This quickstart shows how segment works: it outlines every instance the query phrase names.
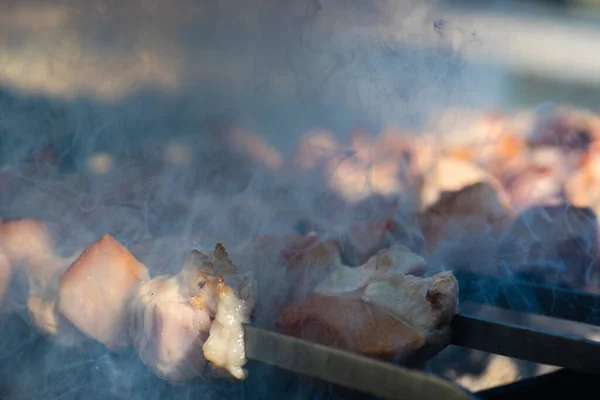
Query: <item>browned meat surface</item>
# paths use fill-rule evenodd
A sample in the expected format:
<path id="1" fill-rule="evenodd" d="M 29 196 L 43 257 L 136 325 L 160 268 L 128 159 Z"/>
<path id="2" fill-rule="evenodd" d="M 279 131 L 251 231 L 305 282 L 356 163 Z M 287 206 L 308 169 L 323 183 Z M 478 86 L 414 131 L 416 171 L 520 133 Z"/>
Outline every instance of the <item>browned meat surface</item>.
<path id="1" fill-rule="evenodd" d="M 439 333 L 445 331 L 452 318 L 458 311 L 458 284 L 451 272 L 445 272 L 426 278 L 416 276 L 424 273 L 427 267 L 423 259 L 401 245 L 381 251 L 359 267 L 350 267 L 339 264 L 332 266 L 330 274 L 317 286 L 313 294 L 292 304 L 283 311 L 277 323 L 288 334 L 370 356 L 386 359 L 405 359 L 427 344 L 431 340 L 439 341 Z"/>

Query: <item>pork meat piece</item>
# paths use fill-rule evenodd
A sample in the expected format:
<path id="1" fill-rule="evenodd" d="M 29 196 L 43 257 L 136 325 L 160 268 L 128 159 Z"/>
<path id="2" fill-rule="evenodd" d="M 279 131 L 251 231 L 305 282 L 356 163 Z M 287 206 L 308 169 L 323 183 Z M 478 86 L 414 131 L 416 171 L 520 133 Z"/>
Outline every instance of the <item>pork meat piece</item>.
<path id="1" fill-rule="evenodd" d="M 130 342 L 127 330 L 127 305 L 132 293 L 141 283 L 149 279 L 148 270 L 129 251 L 110 235 L 104 235 L 101 239 L 89 246 L 59 279 L 57 311 L 87 336 L 96 340 L 112 350 L 116 350 L 128 346 Z"/>
<path id="2" fill-rule="evenodd" d="M 442 193 L 438 201 L 418 215 L 417 220 L 430 247 L 442 240 L 456 236 L 458 228 L 463 231 L 478 231 L 482 229 L 495 228 L 504 229 L 506 223 L 510 218 L 509 204 L 506 198 L 488 182 L 480 182 L 475 184 L 466 186 L 457 191 Z"/>
<path id="3" fill-rule="evenodd" d="M 191 251 L 185 261 L 182 269 L 176 276 L 160 276 L 141 284 L 136 291 L 129 306 L 129 333 L 142 362 L 162 378 L 173 381 L 180 381 L 209 374 L 208 365 L 239 379 L 245 378 L 245 372 L 242 368 L 246 361 L 244 348 L 243 323 L 248 322 L 255 308 L 254 280 L 251 273 L 240 275 L 222 245 L 218 244 L 213 252 Z"/>
<path id="4" fill-rule="evenodd" d="M 397 248 L 382 250 L 361 267 L 337 266 L 327 278 L 318 285 L 314 293 L 304 299 L 296 301 L 283 311 L 277 323 L 287 334 L 366 355 L 388 360 L 405 361 L 426 346 L 440 343 L 447 344 L 450 320 L 458 311 L 458 284 L 451 271 L 425 278 L 414 275 L 424 273 L 427 266 L 422 258 L 399 245 Z"/>
<path id="5" fill-rule="evenodd" d="M 513 217 L 509 204 L 500 191 L 496 190 L 493 185 L 485 182 L 482 182 L 465 187 L 458 191 L 444 193 L 437 202 L 417 215 L 415 219 L 416 225 L 420 227 L 427 245 L 427 253 L 429 266 L 437 271 L 449 268 L 458 269 L 474 269 L 481 273 L 495 270 L 496 266 L 494 255 L 501 236 L 507 229 Z"/>
<path id="6" fill-rule="evenodd" d="M 202 349 L 203 342 L 208 338 L 211 322 L 211 313 L 202 309 L 196 310 L 190 303 L 190 297 L 181 293 L 181 283 L 179 277 L 160 276 L 142 284 L 137 291 L 130 305 L 128 328 L 135 348 L 139 354 L 141 361 L 162 378 L 175 381 L 188 379 L 202 374 L 206 364 Z"/>

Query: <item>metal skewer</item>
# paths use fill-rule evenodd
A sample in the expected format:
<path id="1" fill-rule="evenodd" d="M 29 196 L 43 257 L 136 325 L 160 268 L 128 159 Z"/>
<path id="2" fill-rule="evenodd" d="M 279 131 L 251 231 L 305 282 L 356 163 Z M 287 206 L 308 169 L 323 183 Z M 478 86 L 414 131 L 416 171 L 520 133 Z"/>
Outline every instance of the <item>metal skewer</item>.
<path id="1" fill-rule="evenodd" d="M 250 326 L 245 326 L 246 352 L 248 358 L 290 371 L 332 383 L 385 399 L 395 400 L 399 399 L 416 400 L 462 400 L 475 399 L 470 394 L 448 381 L 437 377 L 369 358 L 266 330 Z"/>

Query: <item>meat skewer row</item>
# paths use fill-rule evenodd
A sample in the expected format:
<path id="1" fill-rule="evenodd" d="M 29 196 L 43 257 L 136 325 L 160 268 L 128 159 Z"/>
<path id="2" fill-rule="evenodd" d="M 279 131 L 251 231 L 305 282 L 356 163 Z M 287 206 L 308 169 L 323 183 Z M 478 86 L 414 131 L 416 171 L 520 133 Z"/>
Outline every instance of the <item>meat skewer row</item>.
<path id="1" fill-rule="evenodd" d="M 219 243 L 213 251 L 205 253 L 195 250 L 189 253 L 180 272 L 173 276 L 158 276 L 151 280 L 146 266 L 141 263 L 121 244 L 110 235 L 105 235 L 86 249 L 77 257 L 62 258 L 56 255 L 52 236 L 44 223 L 31 220 L 21 220 L 0 223 L 0 268 L 2 289 L 6 289 L 15 266 L 23 266 L 29 282 L 28 312 L 32 323 L 43 333 L 56 339 L 59 344 L 70 346 L 78 345 L 87 337 L 103 344 L 111 351 L 119 351 L 133 345 L 145 365 L 163 379 L 178 381 L 209 373 L 212 367 L 218 374 L 243 379 L 246 373 L 242 368 L 246 361 L 244 349 L 243 324 L 248 322 L 255 307 L 253 278 L 251 274 L 239 274 L 223 246 Z"/>
<path id="2" fill-rule="evenodd" d="M 71 264 L 69 258 L 46 257 L 62 268 L 52 267 L 53 275 L 42 280 L 38 271 L 26 267 L 31 283 L 28 307 L 33 324 L 43 332 L 67 344 L 73 344 L 73 338 L 86 336 L 105 345 L 109 350 L 118 351 L 133 345 L 143 363 L 160 377 L 172 381 L 179 381 L 201 376 L 227 376 L 242 380 L 247 375 L 242 366 L 246 363 L 243 325 L 249 322 L 257 307 L 255 282 L 252 273 L 241 274 L 221 243 L 208 253 L 195 250 L 188 253 L 180 272 L 172 276 L 162 275 L 151 279 L 146 267 L 112 236 L 106 235 L 84 250 Z M 324 243 L 328 251 L 323 251 L 323 244 L 312 240 L 307 248 L 301 249 L 304 256 L 290 267 L 297 268 L 286 281 L 292 290 L 302 280 L 312 285 L 308 290 L 293 291 L 277 321 L 282 330 L 289 334 L 374 357 L 397 360 L 447 335 L 447 324 L 458 311 L 458 285 L 450 271 L 423 278 L 427 268 L 424 260 L 401 245 L 379 251 L 359 268 L 342 265 L 337 246 L 330 242 Z M 316 265 L 319 279 L 307 279 Z M 53 254 L 52 245 L 39 247 L 47 254 Z M 320 258 L 313 264 L 313 254 Z M 3 245 L 3 253 L 11 254 Z"/>

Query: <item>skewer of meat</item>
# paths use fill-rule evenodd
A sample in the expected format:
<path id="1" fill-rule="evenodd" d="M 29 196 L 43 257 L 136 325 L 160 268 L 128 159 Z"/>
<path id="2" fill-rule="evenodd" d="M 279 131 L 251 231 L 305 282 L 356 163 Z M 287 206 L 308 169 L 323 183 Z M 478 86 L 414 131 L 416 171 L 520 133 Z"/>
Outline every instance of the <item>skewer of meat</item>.
<path id="1" fill-rule="evenodd" d="M 176 276 L 160 276 L 144 282 L 137 287 L 129 304 L 129 321 L 127 325 L 135 348 L 143 362 L 158 375 L 166 379 L 177 381 L 203 375 L 209 361 L 212 366 L 224 369 L 232 376 L 238 379 L 246 377 L 242 368 L 246 361 L 244 349 L 243 324 L 248 322 L 255 308 L 254 289 L 251 275 L 237 274 L 237 267 L 231 262 L 225 249 L 220 243 L 213 250 L 207 254 L 197 251 L 189 253 L 181 271 Z"/>
<path id="2" fill-rule="evenodd" d="M 458 284 L 450 270 L 427 278 L 422 277 L 427 268 L 425 260 L 403 246 L 397 246 L 382 250 L 372 257 L 363 266 L 353 267 L 337 264 L 326 278 L 318 284 L 310 295 L 293 303 L 284 310 L 277 323 L 287 334 L 372 357 L 407 362 L 419 350 L 430 345 L 440 344 L 438 352 L 449 340 L 447 327 L 453 316 L 458 313 Z"/>
<path id="3" fill-rule="evenodd" d="M 71 346 L 81 343 L 86 337 L 103 344 L 111 351 L 119 351 L 133 345 L 143 362 L 160 377 L 170 380 L 182 380 L 203 374 L 207 363 L 239 379 L 246 375 L 242 368 L 245 363 L 243 328 L 254 308 L 254 287 L 251 276 L 237 274 L 237 270 L 222 245 L 218 244 L 214 251 L 205 254 L 195 250 L 189 254 L 181 271 L 174 276 L 161 276 L 151 279 L 146 266 L 141 263 L 121 244 L 110 235 L 105 235 L 86 249 L 77 257 L 62 258 L 56 255 L 52 237 L 44 223 L 30 219 L 0 223 L 0 268 L 2 289 L 7 288 L 14 266 L 22 267 L 26 272 L 30 286 L 27 304 L 31 321 L 41 332 L 54 338 L 61 344 Z"/>
<path id="4" fill-rule="evenodd" d="M 240 274 L 222 245 L 218 244 L 212 252 L 191 251 L 185 261 L 182 270 L 174 276 L 163 275 L 150 279 L 147 268 L 109 234 L 91 245 L 68 267 L 45 281 L 46 286 L 32 294 L 28 303 L 35 325 L 43 331 L 59 338 L 75 331 L 103 344 L 110 350 L 117 351 L 132 345 L 144 363 L 161 378 L 178 381 L 214 373 L 241 379 L 245 377 L 244 326 L 256 309 L 255 284 L 251 275 Z M 366 313 L 349 318 L 356 323 L 363 322 L 363 327 L 353 326 L 349 332 L 361 335 L 364 328 L 381 325 L 394 326 L 397 334 L 388 337 L 394 343 L 393 352 L 408 354 L 428 343 L 430 334 L 422 333 L 431 328 L 436 329 L 447 323 L 446 318 L 434 318 L 425 322 L 411 319 L 409 304 L 423 304 L 441 315 L 454 315 L 456 290 L 451 272 L 432 278 L 421 278 L 426 266 L 423 259 L 401 246 L 381 251 L 361 267 L 355 268 L 342 265 L 337 247 L 325 243 L 325 247 L 310 245 L 310 251 L 323 250 L 321 263 L 305 262 L 314 258 L 309 254 L 295 254 L 289 266 L 323 268 L 312 290 L 300 292 L 304 309 L 311 309 L 310 299 L 316 296 L 327 298 L 328 306 L 314 308 L 313 312 L 326 311 L 343 316 L 349 304 Z M 382 355 L 366 352 L 355 342 L 348 350 L 378 356 Z M 311 273 L 306 271 L 300 275 L 289 275 L 305 280 Z M 441 281 L 449 283 L 446 289 L 438 290 Z M 356 296 L 348 303 L 348 290 Z M 367 339 L 378 345 L 377 335 Z M 288 333 L 294 334 L 285 323 L 281 324 Z M 283 311 L 280 322 L 291 314 Z M 393 294 L 398 291 L 404 294 L 404 299 Z"/>

